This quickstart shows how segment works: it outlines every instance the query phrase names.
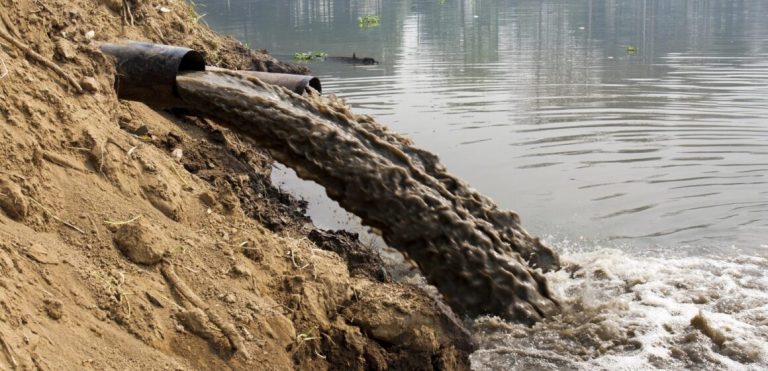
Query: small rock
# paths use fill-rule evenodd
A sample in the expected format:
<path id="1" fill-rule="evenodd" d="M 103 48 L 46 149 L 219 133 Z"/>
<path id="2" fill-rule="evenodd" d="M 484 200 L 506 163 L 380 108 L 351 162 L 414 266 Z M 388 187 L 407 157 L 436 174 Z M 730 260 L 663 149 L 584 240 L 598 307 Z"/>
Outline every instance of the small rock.
<path id="1" fill-rule="evenodd" d="M 192 163 L 184 163 L 183 165 L 185 169 L 191 173 L 195 174 L 200 171 L 200 166 L 196 164 Z"/>
<path id="2" fill-rule="evenodd" d="M 71 60 L 75 59 L 76 55 L 75 49 L 71 42 L 63 38 L 56 41 L 55 45 L 55 49 L 58 56 L 65 60 Z"/>
<path id="3" fill-rule="evenodd" d="M 47 314 L 51 319 L 58 320 L 63 317 L 63 304 L 60 300 L 52 299 L 44 299 L 44 308 Z"/>
<path id="4" fill-rule="evenodd" d="M 236 296 L 232 293 L 228 293 L 230 294 L 226 294 L 223 298 L 223 301 L 227 303 L 232 304 L 236 302 Z"/>
<path id="5" fill-rule="evenodd" d="M 55 265 L 59 263 L 59 259 L 56 255 L 55 251 L 51 251 L 38 244 L 34 244 L 24 251 L 24 252 L 28 257 L 37 262 L 43 264 L 48 264 Z"/>
<path id="6" fill-rule="evenodd" d="M 210 208 L 211 207 L 216 207 L 218 203 L 214 197 L 211 193 L 206 191 L 206 192 L 201 193 L 198 197 L 201 202 L 206 206 Z"/>
<path id="7" fill-rule="evenodd" d="M 163 308 L 164 307 L 161 301 L 153 294 L 147 291 L 146 293 L 145 291 L 145 295 L 148 301 L 153 305 L 157 307 Z"/>
<path id="8" fill-rule="evenodd" d="M 29 214 L 29 202 L 23 194 L 19 185 L 7 179 L 0 179 L 0 208 L 11 218 L 18 221 L 22 220 Z"/>
<path id="9" fill-rule="evenodd" d="M 245 265 L 241 264 L 236 264 L 232 269 L 232 271 L 233 275 L 238 276 L 251 276 L 251 272 L 250 271 Z"/>
<path id="10" fill-rule="evenodd" d="M 149 133 L 149 128 L 146 126 L 148 125 L 143 125 L 133 131 L 133 134 L 140 136 L 148 135 Z"/>
<path id="11" fill-rule="evenodd" d="M 180 148 L 176 148 L 172 151 L 172 155 L 177 161 L 181 161 L 181 160 L 183 156 L 183 150 Z"/>
<path id="12" fill-rule="evenodd" d="M 80 83 L 81 87 L 86 91 L 90 93 L 94 93 L 98 92 L 99 88 L 99 86 L 98 82 L 95 78 L 91 77 L 85 77 Z"/>
<path id="13" fill-rule="evenodd" d="M 91 30 L 87 32 L 86 31 L 85 35 L 84 35 L 86 39 L 90 40 L 94 38 L 95 36 L 95 31 Z"/>
<path id="14" fill-rule="evenodd" d="M 162 232 L 155 226 L 143 220 L 137 221 L 123 225 L 118 229 L 114 237 L 114 240 L 117 246 L 128 259 L 137 264 L 151 265 L 158 264 L 167 250 L 169 243 Z"/>

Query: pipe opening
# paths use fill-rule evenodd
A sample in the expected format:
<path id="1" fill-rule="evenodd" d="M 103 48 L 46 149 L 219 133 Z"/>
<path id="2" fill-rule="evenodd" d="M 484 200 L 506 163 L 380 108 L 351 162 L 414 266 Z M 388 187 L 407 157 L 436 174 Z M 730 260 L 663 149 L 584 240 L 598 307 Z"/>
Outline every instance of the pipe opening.
<path id="1" fill-rule="evenodd" d="M 177 73 L 185 72 L 190 71 L 205 71 L 206 65 L 205 60 L 202 54 L 194 50 L 190 50 L 186 53 L 185 53 L 180 61 L 177 69 Z M 179 98 L 180 96 L 176 85 L 175 83 L 171 86 L 174 97 Z"/>
<path id="2" fill-rule="evenodd" d="M 317 92 L 322 93 L 322 88 L 320 80 L 316 77 L 313 77 L 313 78 L 309 80 L 308 85 L 317 91 Z"/>
<path id="3" fill-rule="evenodd" d="M 178 68 L 178 72 L 191 71 L 205 71 L 205 60 L 202 54 L 193 50 L 189 50 L 183 57 L 179 64 Z"/>

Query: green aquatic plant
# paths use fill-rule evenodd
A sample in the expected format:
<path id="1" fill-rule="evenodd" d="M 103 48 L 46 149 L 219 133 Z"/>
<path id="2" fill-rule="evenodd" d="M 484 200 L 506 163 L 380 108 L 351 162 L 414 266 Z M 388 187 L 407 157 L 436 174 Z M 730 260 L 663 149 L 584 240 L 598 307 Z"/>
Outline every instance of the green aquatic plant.
<path id="1" fill-rule="evenodd" d="M 380 17 L 376 15 L 367 15 L 358 18 L 358 23 L 359 27 L 364 29 L 371 28 L 379 27 L 380 25 Z"/>
<path id="2" fill-rule="evenodd" d="M 308 61 L 323 60 L 327 57 L 327 53 L 319 51 L 311 51 L 307 52 L 298 52 L 294 53 L 293 59 L 297 61 Z"/>
<path id="3" fill-rule="evenodd" d="M 635 54 L 637 52 L 637 48 L 635 46 L 630 45 L 626 46 L 626 50 L 625 48 L 627 54 Z"/>

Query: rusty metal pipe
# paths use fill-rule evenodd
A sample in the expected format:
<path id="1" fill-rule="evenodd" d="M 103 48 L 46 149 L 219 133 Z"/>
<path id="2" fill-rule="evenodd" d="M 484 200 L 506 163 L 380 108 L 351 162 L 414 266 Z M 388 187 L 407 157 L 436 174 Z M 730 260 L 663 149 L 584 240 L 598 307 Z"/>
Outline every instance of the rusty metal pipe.
<path id="1" fill-rule="evenodd" d="M 139 101 L 159 109 L 172 108 L 188 108 L 186 103 L 179 97 L 176 86 L 176 78 L 179 73 L 187 71 L 224 70 L 220 68 L 205 65 L 205 60 L 202 54 L 189 48 L 133 41 L 128 41 L 121 43 L 105 43 L 100 45 L 101 51 L 115 59 L 116 71 L 115 88 L 120 99 Z M 298 94 L 305 94 L 307 86 L 321 92 L 322 88 L 319 79 L 313 76 L 247 71 L 233 71 L 242 75 L 255 77 L 269 84 L 282 86 Z"/>
<path id="2" fill-rule="evenodd" d="M 115 86 L 119 99 L 139 101 L 156 108 L 182 108 L 186 106 L 180 98 L 176 89 L 176 77 L 180 72 L 189 71 L 205 71 L 205 60 L 202 54 L 189 48 L 140 42 L 130 41 L 125 43 L 113 44 L 106 43 L 100 45 L 101 51 L 115 59 L 116 73 Z"/>

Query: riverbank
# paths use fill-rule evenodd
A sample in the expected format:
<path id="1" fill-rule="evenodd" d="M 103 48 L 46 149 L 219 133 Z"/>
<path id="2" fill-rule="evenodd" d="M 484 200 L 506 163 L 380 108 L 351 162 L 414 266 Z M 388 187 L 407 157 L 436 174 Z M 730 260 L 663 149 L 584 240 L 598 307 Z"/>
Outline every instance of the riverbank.
<path id="1" fill-rule="evenodd" d="M 280 63 L 262 51 L 254 51 L 199 24 L 197 14 L 182 1 L 165 0 L 151 4 L 103 0 L 97 3 L 81 0 L 47 2 L 1 0 L 0 130 L 0 237 L 0 332 L 4 349 L 0 362 L 7 369 L 419 369 L 466 369 L 473 344 L 467 332 L 447 308 L 414 286 L 391 282 L 378 258 L 348 235 L 318 231 L 304 215 L 304 205 L 270 184 L 271 158 L 245 139 L 208 120 L 155 111 L 141 104 L 118 101 L 113 89 L 114 68 L 95 46 L 100 42 L 132 39 L 185 46 L 204 52 L 208 63 L 227 68 L 302 73 L 305 68 Z"/>

